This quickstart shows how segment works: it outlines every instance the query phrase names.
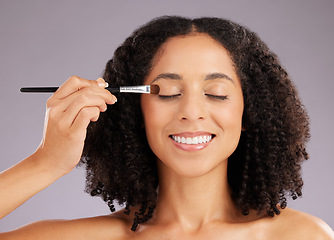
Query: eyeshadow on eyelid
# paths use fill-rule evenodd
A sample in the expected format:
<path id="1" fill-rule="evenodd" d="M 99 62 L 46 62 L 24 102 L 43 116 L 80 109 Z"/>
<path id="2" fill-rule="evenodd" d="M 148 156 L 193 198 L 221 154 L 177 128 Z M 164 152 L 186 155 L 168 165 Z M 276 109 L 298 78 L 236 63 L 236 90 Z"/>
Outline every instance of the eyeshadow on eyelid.
<path id="1" fill-rule="evenodd" d="M 178 94 L 180 91 L 180 89 L 176 86 L 168 84 L 169 85 L 165 84 L 160 84 L 158 85 L 160 89 L 159 92 L 160 95 L 165 95 Z"/>

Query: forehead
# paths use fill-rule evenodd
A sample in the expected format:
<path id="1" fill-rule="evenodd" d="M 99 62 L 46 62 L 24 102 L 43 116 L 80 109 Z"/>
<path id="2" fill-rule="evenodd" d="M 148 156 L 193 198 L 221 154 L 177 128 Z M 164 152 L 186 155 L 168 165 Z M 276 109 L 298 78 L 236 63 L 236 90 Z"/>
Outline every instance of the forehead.
<path id="1" fill-rule="evenodd" d="M 229 54 L 226 48 L 213 38 L 206 34 L 200 33 L 194 34 L 169 38 L 160 48 L 153 59 L 152 64 L 152 71 L 155 68 L 162 68 L 167 66 L 171 69 L 181 67 L 186 65 L 190 67 L 203 66 L 203 68 L 207 68 L 210 64 L 214 68 L 222 68 L 234 71 L 234 66 Z"/>
<path id="2" fill-rule="evenodd" d="M 153 59 L 151 71 L 149 75 L 155 75 L 163 72 L 193 75 L 197 74 L 204 75 L 211 73 L 219 72 L 236 76 L 234 65 L 226 48 L 217 41 L 208 35 L 200 33 L 169 38 L 160 48 Z"/>

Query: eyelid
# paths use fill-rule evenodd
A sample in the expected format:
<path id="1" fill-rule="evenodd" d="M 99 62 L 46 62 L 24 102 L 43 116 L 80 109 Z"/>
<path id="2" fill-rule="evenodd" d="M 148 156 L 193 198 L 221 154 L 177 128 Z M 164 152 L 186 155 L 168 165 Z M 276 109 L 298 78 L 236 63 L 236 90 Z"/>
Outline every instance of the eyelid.
<path id="1" fill-rule="evenodd" d="M 211 98 L 222 100 L 224 100 L 228 99 L 228 96 L 226 95 L 218 95 L 208 94 L 204 94 L 207 96 Z"/>
<path id="2" fill-rule="evenodd" d="M 161 99 L 172 99 L 181 95 L 181 94 L 166 95 L 162 95 L 160 94 L 157 96 Z"/>
<path id="3" fill-rule="evenodd" d="M 224 100 L 228 99 L 228 96 L 226 95 L 222 95 L 224 96 L 220 95 L 206 94 L 205 95 L 211 98 L 222 100 Z M 171 99 L 181 96 L 181 94 L 167 95 L 160 95 L 160 94 L 157 96 L 161 99 Z"/>

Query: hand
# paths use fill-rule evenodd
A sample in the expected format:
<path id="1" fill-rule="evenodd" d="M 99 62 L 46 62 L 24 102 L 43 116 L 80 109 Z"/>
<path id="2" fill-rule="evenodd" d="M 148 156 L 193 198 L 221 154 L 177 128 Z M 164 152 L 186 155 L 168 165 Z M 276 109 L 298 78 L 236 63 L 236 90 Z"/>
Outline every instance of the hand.
<path id="1" fill-rule="evenodd" d="M 48 170 L 55 171 L 60 171 L 61 174 L 66 174 L 72 170 L 78 163 L 82 153 L 88 125 L 92 121 L 97 121 L 101 112 L 107 111 L 107 104 L 114 104 L 117 98 L 105 89 L 106 83 L 101 78 L 96 81 L 84 79 L 76 76 L 72 76 L 61 86 L 47 102 L 47 106 L 43 138 L 41 143 L 34 155 Z"/>

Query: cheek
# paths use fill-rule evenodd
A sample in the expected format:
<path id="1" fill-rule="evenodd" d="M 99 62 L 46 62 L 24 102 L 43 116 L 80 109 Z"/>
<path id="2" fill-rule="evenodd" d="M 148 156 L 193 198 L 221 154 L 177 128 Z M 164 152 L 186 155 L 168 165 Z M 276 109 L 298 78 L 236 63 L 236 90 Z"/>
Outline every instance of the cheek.
<path id="1" fill-rule="evenodd" d="M 156 113 L 156 108 L 155 106 L 149 98 L 145 96 L 143 96 L 141 100 L 141 107 L 142 109 L 144 122 L 147 135 L 150 135 L 148 134 L 153 127 L 154 129 L 154 122 L 158 121 L 157 120 L 156 118 L 158 117 Z"/>
<path id="2" fill-rule="evenodd" d="M 216 122 L 220 125 L 224 125 L 225 127 L 234 128 L 240 128 L 242 124 L 243 107 L 243 103 L 242 102 L 238 103 L 230 104 L 226 104 L 226 106 L 217 106 L 211 107 L 211 111 L 212 115 Z"/>
<path id="3" fill-rule="evenodd" d="M 153 151 L 155 143 L 159 143 L 164 135 L 164 131 L 166 126 L 168 125 L 169 119 L 171 119 L 172 114 L 169 108 L 159 103 L 159 100 L 151 96 L 147 95 L 142 97 L 141 104 L 143 115 L 146 133 L 148 141 Z"/>
<path id="4" fill-rule="evenodd" d="M 156 128 L 159 122 L 160 116 L 163 112 L 164 111 L 159 111 L 159 107 L 151 97 L 142 97 L 141 105 L 143 114 L 144 121 L 145 123 L 145 127 L 148 129 Z"/>
<path id="5" fill-rule="evenodd" d="M 217 126 L 219 126 L 220 132 L 222 139 L 222 144 L 226 145 L 231 147 L 231 151 L 235 149 L 239 142 L 242 129 L 243 102 L 234 102 L 234 104 L 226 104 L 226 106 L 215 109 L 212 109 L 212 118 Z"/>
<path id="6" fill-rule="evenodd" d="M 227 117 L 226 118 L 230 120 L 228 121 L 231 126 L 234 126 L 241 129 L 242 125 L 242 122 L 243 108 L 239 107 L 241 106 L 236 106 L 236 107 L 231 109 L 231 110 L 226 112 Z"/>

